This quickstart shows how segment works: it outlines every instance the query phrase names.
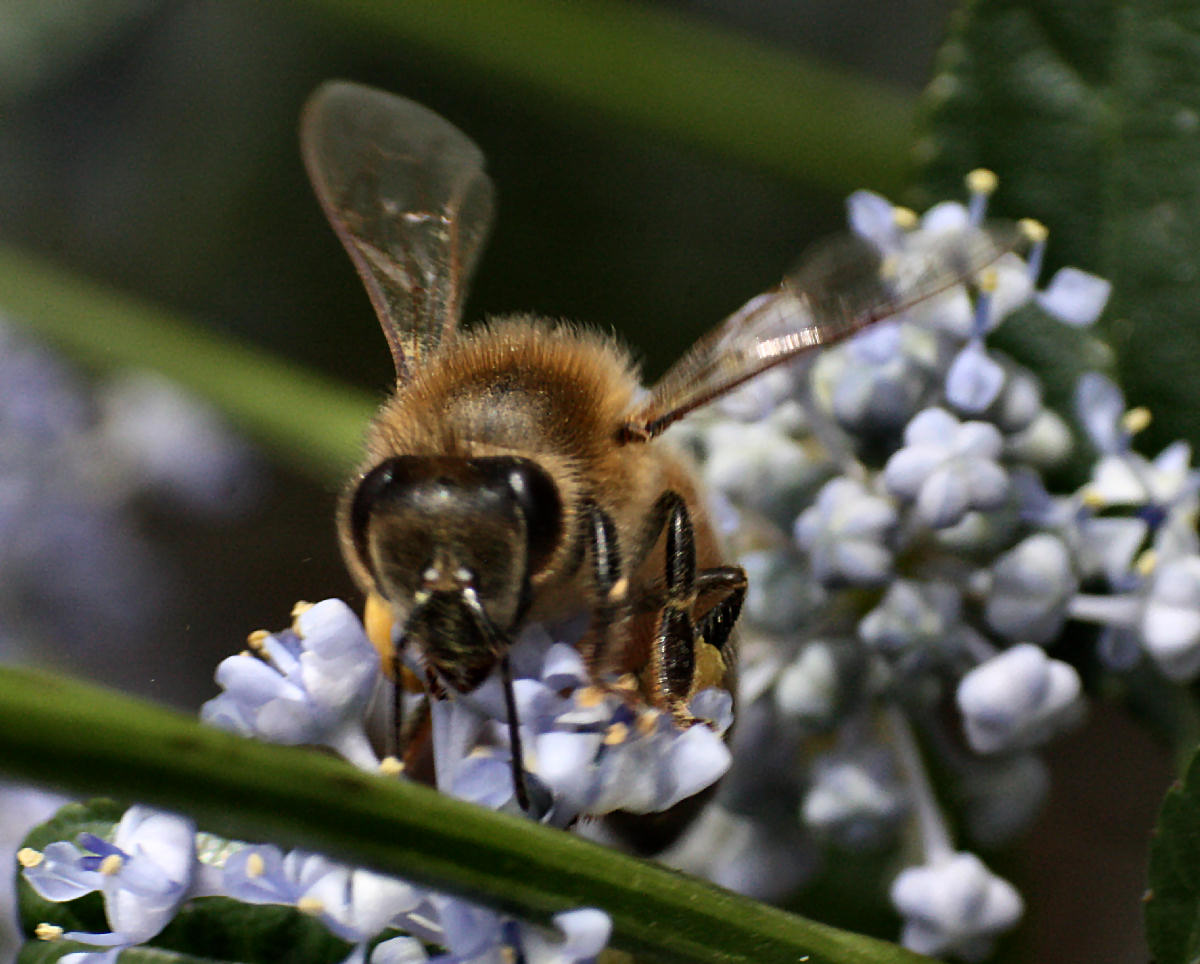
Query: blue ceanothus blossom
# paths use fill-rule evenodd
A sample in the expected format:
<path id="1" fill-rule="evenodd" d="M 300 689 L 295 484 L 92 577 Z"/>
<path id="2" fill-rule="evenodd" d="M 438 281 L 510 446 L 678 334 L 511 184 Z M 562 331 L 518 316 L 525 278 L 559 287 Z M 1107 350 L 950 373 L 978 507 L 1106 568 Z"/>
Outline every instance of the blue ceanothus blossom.
<path id="1" fill-rule="evenodd" d="M 725 777 L 717 799 L 666 859 L 756 897 L 784 898 L 813 875 L 830 847 L 886 847 L 907 824 L 921 847 L 890 888 L 907 946 L 932 954 L 979 960 L 1023 912 L 1019 893 L 953 840 L 925 771 L 927 753 L 952 784 L 964 834 L 977 845 L 996 846 L 1019 832 L 1037 810 L 1049 782 L 1037 750 L 1082 714 L 1080 677 L 1049 648 L 1069 620 L 1096 624 L 1100 659 L 1117 672 L 1145 658 L 1174 680 L 1200 674 L 1200 555 L 1195 534 L 1198 477 L 1181 442 L 1150 461 L 1132 450 L 1132 438 L 1147 419 L 1100 373 L 1079 382 L 1078 416 L 1096 458 L 1089 481 L 1073 493 L 1048 492 L 1042 475 L 1069 455 L 1074 441 L 1068 422 L 1045 406 L 1037 377 L 987 344 L 989 335 L 1020 308 L 1024 324 L 1063 324 L 1086 330 L 1108 301 L 1109 285 L 1069 267 L 1038 287 L 1046 231 L 1029 223 L 1027 254 L 1007 253 L 981 273 L 808 362 L 759 377 L 709 411 L 683 421 L 665 436 L 696 455 L 710 494 L 710 515 L 748 576 L 732 755 L 722 738 L 733 719 L 729 696 L 713 689 L 697 693 L 690 710 L 712 724 L 680 730 L 665 716 L 591 680 L 575 646 L 587 623 L 527 626 L 511 651 L 514 687 L 535 818 L 555 827 L 600 827 L 580 816 L 662 810 Z M 585 961 L 605 944 L 610 922 L 600 910 L 560 915 L 555 935 L 465 902 L 307 854 L 245 843 L 219 866 L 201 861 L 187 880 L 166 868 L 166 893 L 149 892 L 145 921 L 110 916 L 116 941 L 146 937 L 174 895 L 203 892 L 300 907 L 354 945 L 352 960 L 423 961 L 436 945 L 443 961 L 491 961 L 500 952 L 533 961 Z M 378 660 L 357 618 L 339 601 L 298 609 L 290 631 L 252 636 L 249 653 L 227 659 L 217 673 L 224 692 L 204 708 L 205 719 L 238 732 L 279 742 L 328 745 L 359 766 L 395 773 L 366 739 L 367 698 L 378 682 Z M 488 807 L 516 812 L 502 688 L 494 677 L 474 691 L 431 703 L 437 788 Z M 976 172 L 968 204 L 942 203 L 919 218 L 866 191 L 849 198 L 850 226 L 886 252 L 925 245 L 931 236 L 981 223 L 995 178 Z M 47 849 L 53 879 L 75 879 L 62 868 L 87 858 Z M 408 935 L 368 947 L 389 927 Z"/>
<path id="2" fill-rule="evenodd" d="M 1129 409 L 1119 389 L 1099 371 L 1080 379 L 1073 414 L 1048 409 L 1038 377 L 990 345 L 991 334 L 1020 310 L 1022 325 L 1065 325 L 1078 330 L 1081 357 L 1108 357 L 1088 331 L 1110 297 L 1108 282 L 1075 268 L 1063 268 L 1041 285 L 1046 229 L 1025 221 L 1028 249 L 1004 254 L 987 269 L 851 340 L 748 387 L 667 433 L 698 458 L 719 527 L 752 580 L 744 618 L 734 762 L 713 810 L 667 860 L 766 899 L 786 898 L 834 846 L 862 850 L 896 842 L 903 827 L 921 850 L 891 884 L 892 902 L 904 921 L 902 942 L 925 953 L 977 961 L 1023 914 L 1020 895 L 966 848 L 955 847 L 924 768 L 932 754 L 968 841 L 992 847 L 1018 834 L 1036 812 L 1049 784 L 1038 750 L 1083 714 L 1080 677 L 1072 666 L 1054 656 L 1053 645 L 1069 621 L 1096 625 L 1099 660 L 1118 673 L 1146 660 L 1171 680 L 1188 681 L 1200 674 L 1200 560 L 1195 529 L 1200 479 L 1184 442 L 1146 459 L 1131 446 L 1148 413 Z M 978 171 L 970 176 L 968 204 L 941 203 L 919 217 L 874 194 L 859 191 L 848 202 L 850 228 L 887 252 L 924 249 L 935 235 L 981 225 L 996 178 Z M 1094 455 L 1089 479 L 1075 491 L 1049 492 L 1044 478 L 1079 446 Z M 730 853 L 735 838 L 751 860 Z"/>

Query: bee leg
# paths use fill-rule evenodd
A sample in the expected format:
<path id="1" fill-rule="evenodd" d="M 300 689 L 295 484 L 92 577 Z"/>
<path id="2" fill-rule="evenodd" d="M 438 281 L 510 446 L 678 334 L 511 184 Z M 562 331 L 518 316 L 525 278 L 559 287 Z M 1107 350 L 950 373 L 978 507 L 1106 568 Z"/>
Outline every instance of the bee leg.
<path id="1" fill-rule="evenodd" d="M 701 617 L 696 633 L 697 638 L 719 650 L 723 649 L 731 635 L 741 610 L 747 590 L 747 579 L 744 569 L 734 566 L 721 566 L 698 572 L 696 584 L 698 596 L 702 597 L 715 591 L 726 594 Z"/>
<path id="2" fill-rule="evenodd" d="M 593 566 L 593 579 L 597 601 L 592 614 L 591 643 L 586 649 L 584 656 L 591 679 L 598 680 L 605 667 L 609 638 L 609 631 L 625 604 L 628 593 L 628 580 L 623 575 L 616 527 L 611 517 L 592 502 L 588 502 L 585 511 L 586 543 L 590 548 Z"/>
<path id="3" fill-rule="evenodd" d="M 530 800 L 526 784 L 522 745 L 519 730 L 519 720 L 516 707 L 510 661 L 507 652 L 501 659 L 500 664 L 510 739 L 512 776 L 516 800 L 522 811 L 528 812 L 530 808 Z"/>
<path id="4" fill-rule="evenodd" d="M 663 494 L 656 504 L 652 522 L 657 522 L 662 511 L 666 511 L 665 598 L 651 654 L 651 686 L 679 723 L 689 725 L 694 722 L 687 709 L 687 701 L 691 694 L 696 665 L 696 633 L 692 615 L 697 599 L 697 576 L 694 531 L 685 502 L 677 493 L 670 491 Z"/>
<path id="5" fill-rule="evenodd" d="M 406 747 L 403 735 L 404 718 L 403 707 L 403 665 L 402 656 L 405 639 L 402 635 L 394 644 L 391 656 L 392 699 L 391 704 L 392 741 L 391 753 L 398 760 L 403 761 Z"/>

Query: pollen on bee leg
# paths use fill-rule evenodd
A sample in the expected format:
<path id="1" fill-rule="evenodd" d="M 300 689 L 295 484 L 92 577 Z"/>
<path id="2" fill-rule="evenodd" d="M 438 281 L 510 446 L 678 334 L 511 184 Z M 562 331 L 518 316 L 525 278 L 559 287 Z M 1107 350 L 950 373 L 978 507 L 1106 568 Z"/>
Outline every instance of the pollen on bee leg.
<path id="1" fill-rule="evenodd" d="M 41 864 L 44 859 L 42 852 L 32 848 L 26 847 L 19 850 L 16 855 L 17 860 L 23 868 L 32 868 Z"/>
<path id="2" fill-rule="evenodd" d="M 37 925 L 35 929 L 35 937 L 40 940 L 47 941 L 54 941 L 58 940 L 62 937 L 64 930 L 61 926 L 46 922 L 42 922 Z"/>
<path id="3" fill-rule="evenodd" d="M 575 698 L 576 702 L 580 707 L 587 708 L 598 706 L 603 702 L 605 694 L 604 690 L 600 687 L 595 685 L 590 685 L 576 689 Z"/>
<path id="4" fill-rule="evenodd" d="M 608 592 L 607 596 L 607 600 L 614 603 L 623 601 L 627 596 L 629 588 L 629 581 L 628 577 L 622 577 L 616 580 Z"/>
<path id="5" fill-rule="evenodd" d="M 392 635 L 393 619 L 390 607 L 377 593 L 369 593 L 363 609 L 363 624 L 367 637 L 377 652 L 387 672 L 391 662 L 394 650 Z"/>
<path id="6" fill-rule="evenodd" d="M 405 763 L 394 755 L 388 755 L 381 760 L 379 766 L 379 772 L 382 776 L 391 777 L 398 777 L 405 772 Z"/>

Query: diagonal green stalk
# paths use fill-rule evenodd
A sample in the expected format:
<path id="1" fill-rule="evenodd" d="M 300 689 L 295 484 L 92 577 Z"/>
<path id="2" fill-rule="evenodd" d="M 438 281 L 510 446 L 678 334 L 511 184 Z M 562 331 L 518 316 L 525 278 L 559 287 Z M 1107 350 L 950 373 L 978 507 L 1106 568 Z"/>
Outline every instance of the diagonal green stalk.
<path id="1" fill-rule="evenodd" d="M 891 87 L 643 3 L 609 0 L 407 0 L 403 3 L 378 3 L 371 0 L 309 0 L 333 19 L 377 38 L 392 37 L 428 46 L 474 74 L 514 84 L 533 100 L 578 120 L 592 111 L 786 177 L 843 192 L 865 186 L 893 193 L 906 184 L 916 99 Z"/>
<path id="2" fill-rule="evenodd" d="M 475 898 L 528 919 L 544 921 L 555 912 L 582 906 L 600 906 L 614 918 L 613 945 L 649 960 L 767 964 L 797 961 L 914 964 L 927 959 L 891 945 L 817 924 L 652 864 L 599 847 L 575 836 L 448 798 L 424 787 L 367 774 L 331 757 L 305 750 L 266 745 L 208 728 L 178 713 L 76 681 L 32 670 L 0 669 L 0 772 L 80 794 L 114 794 L 194 815 L 205 829 L 237 839 L 264 840 L 313 849 L 449 892 Z"/>
<path id="3" fill-rule="evenodd" d="M 5 317 L 33 329 L 83 363 L 97 369 L 146 368 L 159 372 L 217 406 L 233 423 L 305 473 L 315 473 L 320 481 L 344 477 L 359 455 L 359 440 L 372 411 L 371 397 L 263 352 L 195 325 L 158 307 L 99 283 L 92 282 L 9 245 L 0 243 L 0 305 Z"/>

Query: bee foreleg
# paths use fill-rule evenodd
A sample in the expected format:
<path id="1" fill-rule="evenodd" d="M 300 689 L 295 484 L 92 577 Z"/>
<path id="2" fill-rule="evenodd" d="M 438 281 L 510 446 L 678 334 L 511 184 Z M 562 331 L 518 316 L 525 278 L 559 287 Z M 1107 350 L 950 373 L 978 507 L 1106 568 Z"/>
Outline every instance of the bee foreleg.
<path id="1" fill-rule="evenodd" d="M 523 753 L 519 729 L 519 720 L 516 708 L 511 667 L 507 652 L 501 659 L 500 663 L 510 738 L 512 775 L 516 800 L 522 811 L 530 811 L 530 802 L 525 777 Z"/>

